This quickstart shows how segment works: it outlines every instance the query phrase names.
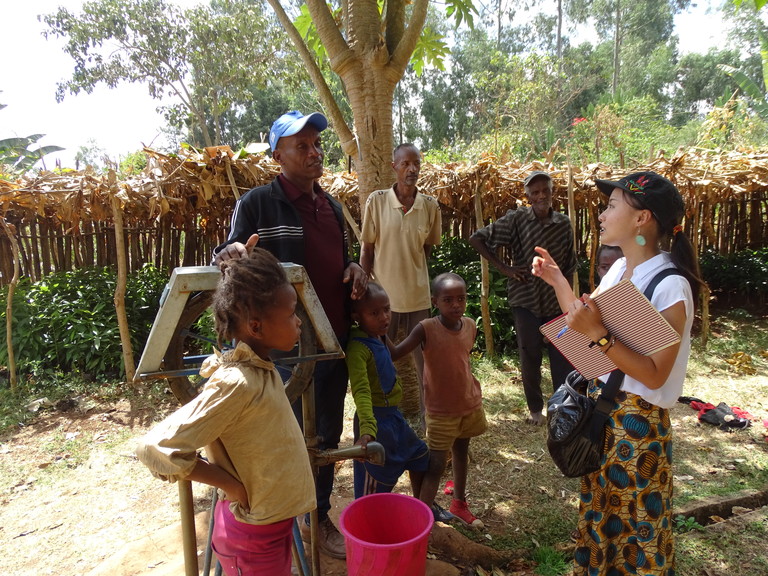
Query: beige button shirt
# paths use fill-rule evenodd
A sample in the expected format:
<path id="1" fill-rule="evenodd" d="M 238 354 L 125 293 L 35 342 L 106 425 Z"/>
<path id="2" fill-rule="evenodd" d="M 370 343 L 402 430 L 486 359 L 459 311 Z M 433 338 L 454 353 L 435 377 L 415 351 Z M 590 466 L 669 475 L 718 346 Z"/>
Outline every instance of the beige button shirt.
<path id="1" fill-rule="evenodd" d="M 245 343 L 239 343 L 235 349 L 206 359 L 200 374 L 209 378 L 198 396 L 162 421 L 141 440 L 137 448 L 137 456 L 158 478 L 173 481 L 185 478 L 195 466 L 198 449 L 214 444 L 206 451 L 210 461 L 214 462 L 243 483 L 247 492 L 250 511 L 233 502 L 230 508 L 237 519 L 250 524 L 270 524 L 308 512 L 316 507 L 314 483 L 303 436 L 284 391 L 284 385 L 273 364 L 260 358 Z"/>

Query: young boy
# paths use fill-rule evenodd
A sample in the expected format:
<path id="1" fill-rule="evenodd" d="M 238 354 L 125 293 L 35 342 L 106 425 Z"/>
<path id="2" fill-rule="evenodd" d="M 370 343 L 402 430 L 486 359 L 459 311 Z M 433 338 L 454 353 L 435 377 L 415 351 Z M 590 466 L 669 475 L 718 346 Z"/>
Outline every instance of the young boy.
<path id="1" fill-rule="evenodd" d="M 467 294 L 465 281 L 455 273 L 444 273 L 436 277 L 432 284 L 432 303 L 438 310 L 438 316 L 423 321 L 397 346 L 391 346 L 392 358 L 398 359 L 418 346 L 422 347 L 424 358 L 424 390 L 428 443 L 430 450 L 430 468 L 422 484 L 420 499 L 426 502 L 433 501 L 446 466 L 448 449 L 452 450 L 452 460 L 454 491 L 450 512 L 468 526 L 481 529 L 484 524 L 469 511 L 466 501 L 466 486 L 470 438 L 481 435 L 487 428 L 479 382 L 472 374 L 469 360 L 476 336 L 476 326 L 473 320 L 465 316 Z"/>
<path id="2" fill-rule="evenodd" d="M 398 407 L 402 397 L 402 388 L 385 340 L 391 319 L 389 299 L 383 288 L 378 284 L 369 281 L 365 294 L 359 299 L 352 302 L 352 318 L 356 324 L 352 329 L 346 351 L 346 361 L 348 366 L 351 388 L 356 407 L 354 422 L 354 432 L 356 443 L 364 447 L 371 441 L 375 440 L 385 446 L 386 460 L 382 467 L 366 461 L 353 461 L 355 498 L 374 493 L 391 492 L 403 472 L 408 470 L 414 496 L 419 496 L 424 475 L 429 466 L 429 451 L 426 444 L 418 437 L 405 420 Z"/>

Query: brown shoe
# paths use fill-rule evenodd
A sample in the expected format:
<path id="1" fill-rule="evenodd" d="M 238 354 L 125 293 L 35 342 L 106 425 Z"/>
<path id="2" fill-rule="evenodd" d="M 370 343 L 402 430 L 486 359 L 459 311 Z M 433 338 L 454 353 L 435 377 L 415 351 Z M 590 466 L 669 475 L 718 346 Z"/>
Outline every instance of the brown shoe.
<path id="1" fill-rule="evenodd" d="M 318 548 L 330 557 L 340 559 L 346 559 L 346 554 L 345 541 L 344 537 L 338 530 L 329 517 L 327 517 L 323 520 L 319 521 L 318 529 L 319 537 Z M 301 520 L 300 525 L 300 531 L 302 538 L 305 542 L 310 542 L 311 538 L 311 530 L 309 524 Z"/>

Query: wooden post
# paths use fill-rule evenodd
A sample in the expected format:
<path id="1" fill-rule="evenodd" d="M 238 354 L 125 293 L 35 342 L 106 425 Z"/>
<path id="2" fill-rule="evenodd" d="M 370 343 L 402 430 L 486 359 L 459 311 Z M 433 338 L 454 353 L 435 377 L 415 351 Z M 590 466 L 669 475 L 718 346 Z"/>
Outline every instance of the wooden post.
<path id="1" fill-rule="evenodd" d="M 182 538 L 185 569 L 184 576 L 198 576 L 199 572 L 197 553 L 197 544 L 193 500 L 192 485 L 190 481 L 186 480 L 178 480 L 180 512 L 181 516 Z"/>
<path id="2" fill-rule="evenodd" d="M 312 380 L 309 385 L 302 394 L 302 414 L 305 443 L 308 451 L 311 455 L 316 452 L 319 443 L 316 431 L 316 417 L 314 380 Z M 312 576 L 321 576 L 319 544 L 319 526 L 317 507 L 310 512 L 310 538 L 311 570 Z M 319 472 L 318 465 L 313 463 L 312 468 L 315 484 Z M 299 521 L 304 522 L 303 517 L 299 517 Z"/>
<path id="3" fill-rule="evenodd" d="M 694 254 L 700 255 L 700 239 L 701 203 L 699 200 L 701 191 L 694 188 L 690 195 L 692 206 L 689 211 L 692 215 L 692 224 L 687 226 L 689 236 Z M 710 328 L 709 309 L 710 290 L 708 286 L 704 286 L 701 291 L 700 296 L 702 324 L 700 336 L 703 348 L 706 348 Z M 686 215 L 686 225 L 689 217 Z"/>
<path id="4" fill-rule="evenodd" d="M 567 188 L 568 214 L 571 221 L 573 240 L 573 245 L 575 249 L 577 239 L 576 232 L 576 228 L 574 224 L 576 220 L 576 214 L 575 201 L 573 191 L 573 180 L 572 167 L 568 159 L 567 179 L 568 177 Z M 572 284 L 574 295 L 578 298 L 580 295 L 578 273 L 578 267 L 573 270 Z"/>
<path id="5" fill-rule="evenodd" d="M 12 332 L 12 317 L 13 299 L 16 287 L 19 277 L 19 254 L 18 245 L 15 235 L 16 231 L 14 226 L 6 223 L 5 218 L 0 218 L 0 223 L 8 237 L 11 245 L 13 258 L 13 275 L 8 288 L 8 293 L 6 307 L 6 335 L 8 359 L 8 364 L 10 388 L 11 392 L 15 393 L 17 389 L 17 379 L 15 358 L 13 349 Z"/>
<path id="6" fill-rule="evenodd" d="M 495 349 L 489 307 L 489 268 L 488 261 L 484 258 L 480 257 L 481 265 L 481 309 L 483 329 L 485 336 L 486 351 L 489 357 L 495 357 Z M 478 229 L 482 228 L 484 223 L 483 218 L 481 194 L 483 180 L 479 171 L 476 174 L 476 181 L 474 202 L 474 206 L 476 225 Z"/>
<path id="7" fill-rule="evenodd" d="M 135 366 L 125 305 L 125 296 L 127 281 L 127 268 L 122 212 L 122 208 L 116 194 L 112 193 L 111 201 L 114 223 L 118 276 L 114 296 L 114 303 L 119 327 L 126 378 L 126 382 L 132 382 L 134 378 Z M 110 178 L 114 177 L 114 172 L 110 172 Z"/>

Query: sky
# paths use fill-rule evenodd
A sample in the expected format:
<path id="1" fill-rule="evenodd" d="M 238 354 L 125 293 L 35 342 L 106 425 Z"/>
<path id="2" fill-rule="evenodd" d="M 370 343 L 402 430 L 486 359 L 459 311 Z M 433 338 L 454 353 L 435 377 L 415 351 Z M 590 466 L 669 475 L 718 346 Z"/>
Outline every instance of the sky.
<path id="1" fill-rule="evenodd" d="M 39 143 L 43 145 L 57 145 L 67 149 L 46 157 L 46 167 L 53 168 L 57 157 L 64 166 L 74 167 L 74 157 L 80 147 L 94 142 L 115 161 L 145 146 L 162 148 L 168 145 L 161 132 L 164 120 L 156 110 L 161 101 L 151 99 L 145 85 L 121 83 L 115 90 L 100 85 L 90 94 L 66 95 L 62 103 L 56 103 L 56 84 L 70 78 L 74 65 L 73 60 L 63 52 L 63 40 L 42 38 L 43 24 L 37 20 L 37 15 L 52 13 L 61 5 L 78 12 L 83 0 L 24 0 L 12 3 L 6 0 L 3 7 L 3 43 L 6 48 L 2 75 L 0 79 L 0 104 L 8 105 L 0 113 L 0 139 L 45 134 Z M 724 44 L 724 31 L 717 16 L 707 14 L 707 1 L 676 18 L 676 32 L 680 39 L 681 52 L 705 52 L 709 47 Z"/>
<path id="2" fill-rule="evenodd" d="M 16 136 L 24 137 L 39 133 L 47 135 L 38 143 L 65 147 L 65 151 L 45 156 L 46 167 L 53 168 L 56 158 L 61 158 L 63 166 L 74 166 L 74 156 L 81 146 L 89 144 L 91 139 L 114 160 L 140 149 L 144 145 L 151 146 L 166 143 L 160 131 L 165 122 L 156 109 L 160 101 L 152 99 L 145 85 L 123 83 L 113 90 L 100 85 L 90 94 L 66 95 L 62 103 L 56 103 L 56 88 L 58 83 L 70 78 L 74 67 L 74 61 L 63 50 L 64 42 L 59 39 L 44 39 L 41 34 L 46 26 L 36 18 L 40 14 L 54 13 L 60 4 L 72 11 L 80 11 L 81 0 L 27 0 L 3 6 L 3 39 L 5 47 L 14 46 L 13 57 L 7 51 L 0 84 L 0 103 L 7 105 L 0 113 L 0 139 Z"/>

